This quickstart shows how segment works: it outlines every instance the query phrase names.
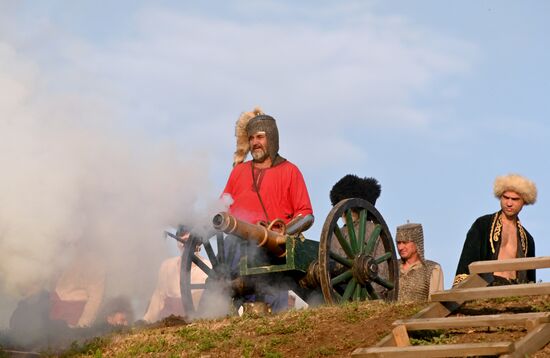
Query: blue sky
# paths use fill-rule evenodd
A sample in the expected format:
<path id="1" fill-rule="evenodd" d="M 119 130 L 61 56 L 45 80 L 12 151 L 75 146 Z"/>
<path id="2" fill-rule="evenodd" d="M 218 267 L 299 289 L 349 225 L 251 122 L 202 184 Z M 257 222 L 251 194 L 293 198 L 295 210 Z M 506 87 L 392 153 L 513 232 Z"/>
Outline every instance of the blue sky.
<path id="1" fill-rule="evenodd" d="M 540 193 L 536 204 L 525 208 L 519 217 L 536 240 L 538 256 L 549 255 L 547 218 L 550 207 L 548 196 L 550 177 L 546 156 L 549 131 L 550 55 L 547 44 L 549 3 L 545 1 L 467 1 L 459 2 L 421 1 L 304 1 L 214 1 L 201 3 L 172 1 L 41 1 L 1 1 L 0 6 L 0 115 L 3 164 L 6 171 L 1 192 L 4 236 L 1 251 L 11 253 L 29 250 L 19 239 L 39 230 L 54 247 L 64 246 L 58 237 L 75 237 L 91 225 L 95 236 L 133 237 L 140 230 L 139 241 L 120 241 L 135 254 L 154 241 L 154 230 L 210 211 L 229 174 L 234 143 L 234 123 L 240 113 L 259 105 L 278 120 L 281 154 L 299 166 L 308 184 L 317 220 L 307 237 L 318 240 L 323 222 L 330 209 L 328 194 L 335 181 L 347 173 L 378 178 L 383 187 L 377 206 L 392 231 L 407 220 L 424 224 L 426 256 L 441 263 L 449 288 L 466 232 L 477 216 L 498 210 L 498 201 L 491 195 L 494 177 L 513 172 L 527 176 L 537 184 Z M 39 254 L 34 247 L 38 262 L 57 256 L 55 249 Z M 16 261 L 32 276 L 35 267 L 22 258 Z M 6 263 L 0 269 L 3 280 L 11 274 Z M 547 282 L 550 275 L 542 269 L 537 276 Z M 167 248 L 152 249 L 160 260 Z"/>

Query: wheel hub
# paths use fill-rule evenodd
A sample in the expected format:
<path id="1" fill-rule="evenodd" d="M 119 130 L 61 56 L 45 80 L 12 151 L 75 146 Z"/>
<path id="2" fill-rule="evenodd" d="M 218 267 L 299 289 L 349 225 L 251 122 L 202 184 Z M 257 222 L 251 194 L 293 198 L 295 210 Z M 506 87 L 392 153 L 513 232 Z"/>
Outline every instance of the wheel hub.
<path id="1" fill-rule="evenodd" d="M 378 276 L 379 269 L 378 265 L 372 256 L 368 255 L 358 255 L 354 260 L 352 271 L 353 276 L 361 285 L 365 285 L 367 282 L 371 281 Z"/>

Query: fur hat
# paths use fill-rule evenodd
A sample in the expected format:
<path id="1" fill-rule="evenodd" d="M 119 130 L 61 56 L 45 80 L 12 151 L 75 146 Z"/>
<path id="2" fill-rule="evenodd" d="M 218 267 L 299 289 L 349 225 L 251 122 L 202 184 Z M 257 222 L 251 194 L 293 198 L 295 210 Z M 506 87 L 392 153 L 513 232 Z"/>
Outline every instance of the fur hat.
<path id="1" fill-rule="evenodd" d="M 526 178 L 520 175 L 516 174 L 508 174 L 510 175 L 500 176 L 495 179 L 494 186 L 494 193 L 495 197 L 500 199 L 504 192 L 508 191 L 512 191 L 516 193 L 521 196 L 523 200 L 526 205 L 534 204 L 536 202 L 537 194 L 537 190 L 536 186 L 533 182 Z"/>
<path id="2" fill-rule="evenodd" d="M 333 206 L 342 200 L 350 198 L 360 198 L 366 200 L 374 206 L 381 193 L 381 186 L 375 178 L 361 178 L 356 175 L 348 174 L 339 180 L 333 187 L 330 192 L 330 199 Z"/>
<path id="3" fill-rule="evenodd" d="M 264 114 L 260 107 L 256 107 L 250 112 L 243 112 L 239 117 L 236 123 L 235 131 L 236 141 L 236 150 L 234 154 L 233 161 L 233 166 L 243 162 L 245 159 L 250 149 L 249 144 L 247 126 L 250 120 L 256 116 Z"/>
<path id="4" fill-rule="evenodd" d="M 417 248 L 417 252 L 419 255 L 421 260 L 424 260 L 424 242 L 423 229 L 421 224 L 413 223 L 408 223 L 403 225 L 398 226 L 396 232 L 396 243 L 401 242 L 414 242 Z"/>

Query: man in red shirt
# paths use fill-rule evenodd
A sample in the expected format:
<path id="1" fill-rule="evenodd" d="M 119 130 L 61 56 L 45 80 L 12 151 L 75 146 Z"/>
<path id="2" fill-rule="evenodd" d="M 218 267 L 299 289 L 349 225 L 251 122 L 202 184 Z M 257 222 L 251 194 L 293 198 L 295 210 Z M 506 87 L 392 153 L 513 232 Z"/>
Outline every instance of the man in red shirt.
<path id="1" fill-rule="evenodd" d="M 306 216 L 313 213 L 307 189 L 302 174 L 296 166 L 278 154 L 279 148 L 278 131 L 274 117 L 263 114 L 257 107 L 254 112 L 249 112 L 242 114 L 237 123 L 238 137 L 246 136 L 248 143 L 248 148 L 244 154 L 235 159 L 234 166 L 222 195 L 229 195 L 233 201 L 230 207 L 230 213 L 239 219 L 254 224 L 260 221 L 270 222 L 276 219 L 281 219 L 286 223 L 298 216 Z M 249 149 L 253 159 L 243 163 L 243 161 Z M 244 131 L 239 132 L 239 127 L 245 127 Z"/>
<path id="2" fill-rule="evenodd" d="M 246 112 L 241 115 L 236 125 L 237 147 L 234 158 L 234 166 L 222 195 L 230 197 L 231 201 L 229 212 L 238 219 L 246 222 L 256 224 L 260 222 L 269 223 L 280 218 L 285 224 L 294 223 L 313 214 L 310 198 L 302 175 L 298 167 L 279 155 L 279 137 L 275 119 L 262 112 L 260 108 L 256 108 L 251 112 Z M 287 297 L 280 297 L 281 304 L 276 303 L 272 304 L 273 311 L 285 308 L 288 301 Z M 252 160 L 244 161 L 249 151 L 252 156 Z"/>

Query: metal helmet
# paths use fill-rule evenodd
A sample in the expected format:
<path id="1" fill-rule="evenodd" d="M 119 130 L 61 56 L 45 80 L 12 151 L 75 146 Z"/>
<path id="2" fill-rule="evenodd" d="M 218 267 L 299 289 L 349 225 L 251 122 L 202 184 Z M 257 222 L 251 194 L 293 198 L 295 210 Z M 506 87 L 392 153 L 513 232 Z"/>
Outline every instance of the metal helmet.
<path id="1" fill-rule="evenodd" d="M 261 131 L 266 133 L 268 148 L 268 154 L 273 163 L 278 155 L 279 147 L 279 136 L 277 127 L 276 122 L 274 118 L 268 115 L 261 114 L 256 116 L 249 120 L 246 129 L 248 137 Z"/>
<path id="2" fill-rule="evenodd" d="M 424 244 L 423 229 L 421 224 L 415 223 L 406 223 L 408 224 L 401 225 L 397 227 L 396 236 L 396 242 L 413 242 L 416 244 L 417 250 L 421 260 L 424 261 Z"/>

